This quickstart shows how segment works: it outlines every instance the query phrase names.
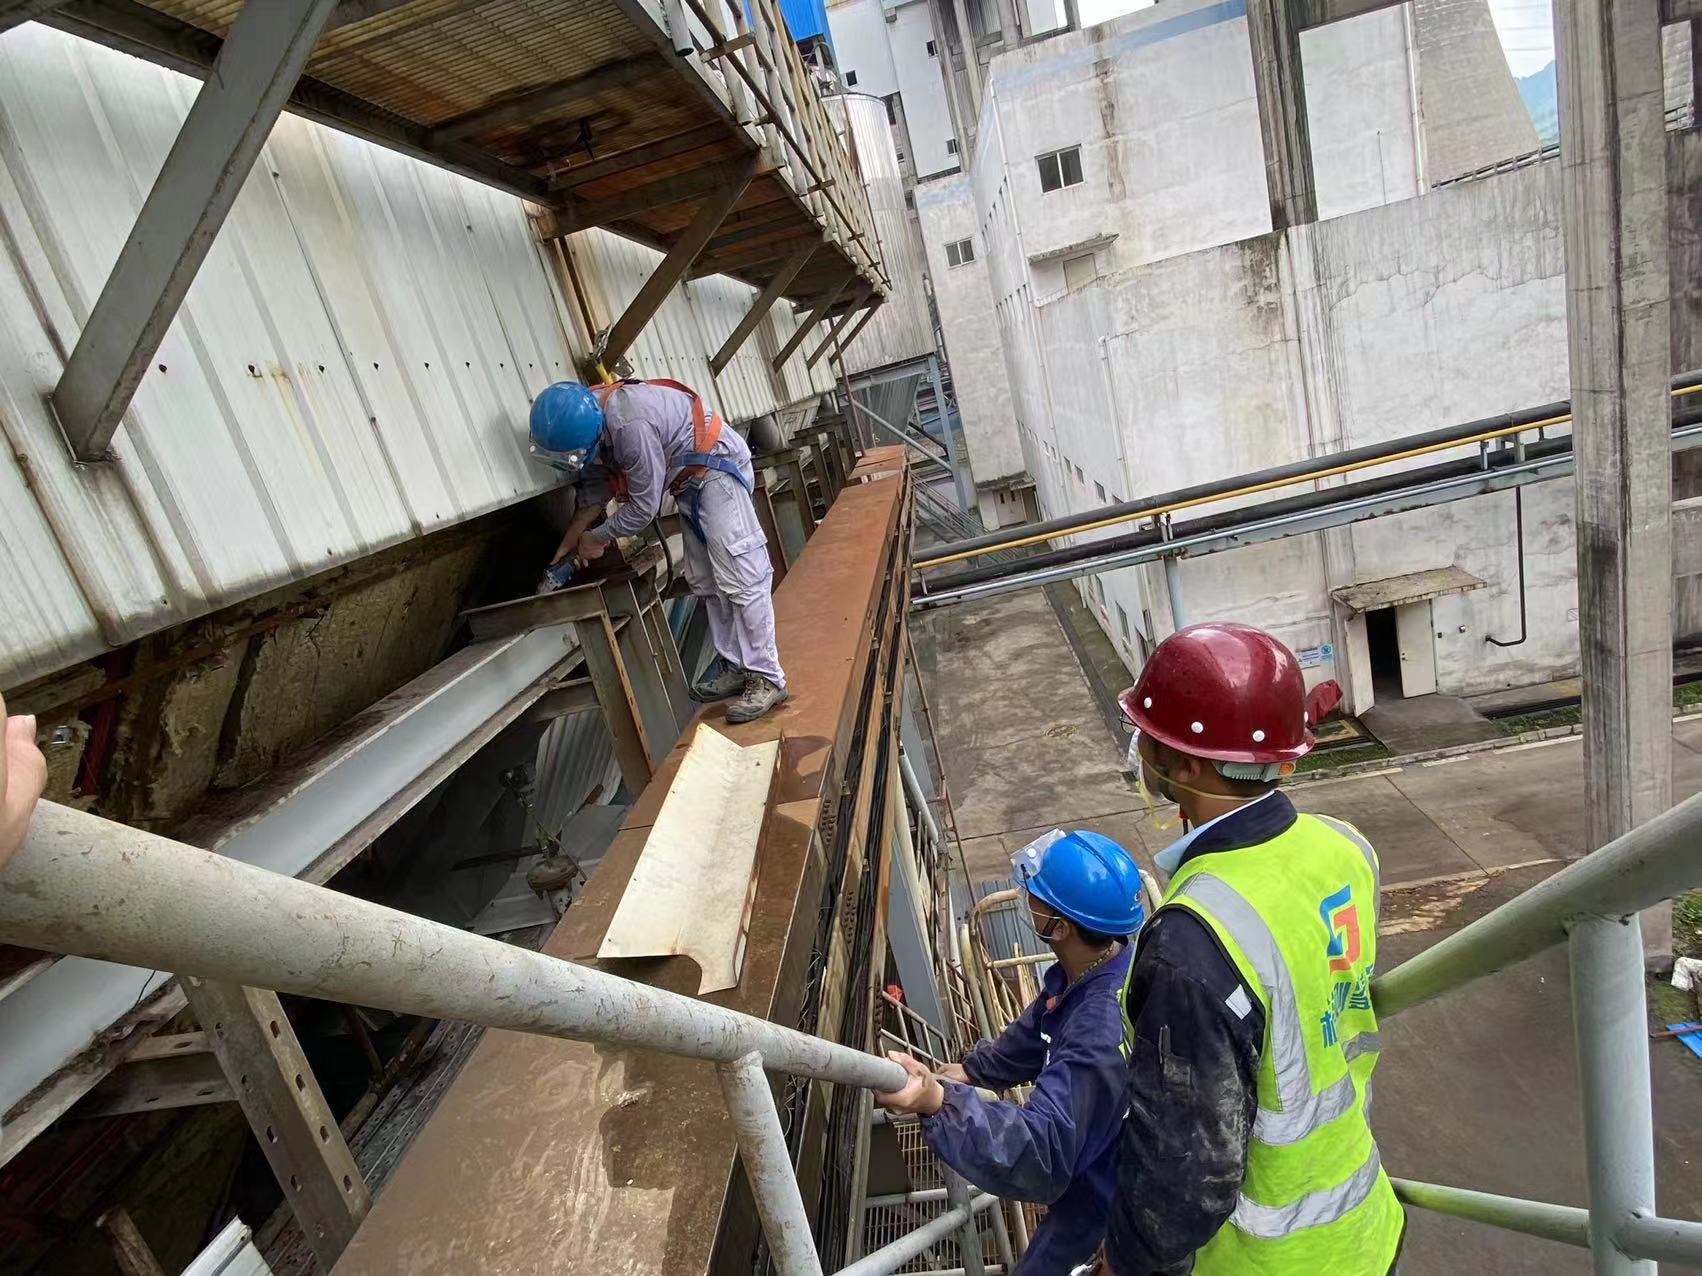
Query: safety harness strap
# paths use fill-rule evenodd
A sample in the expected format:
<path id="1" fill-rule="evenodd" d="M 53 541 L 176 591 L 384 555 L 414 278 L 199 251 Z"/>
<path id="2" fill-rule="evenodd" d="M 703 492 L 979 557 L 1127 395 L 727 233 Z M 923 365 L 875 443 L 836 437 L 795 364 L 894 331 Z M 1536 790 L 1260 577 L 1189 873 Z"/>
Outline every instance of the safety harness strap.
<path id="1" fill-rule="evenodd" d="M 736 463 L 726 458 L 699 452 L 682 456 L 670 474 L 692 471 L 701 476 L 711 469 L 730 475 L 749 493 L 753 487 Z M 707 545 L 706 536 L 700 521 L 701 484 L 688 480 L 674 490 L 682 518 L 699 542 Z"/>
<path id="2" fill-rule="evenodd" d="M 706 413 L 700 396 L 685 384 L 666 378 L 640 379 L 630 378 L 590 387 L 606 411 L 608 402 L 616 390 L 628 385 L 652 385 L 675 390 L 688 396 L 691 402 L 693 425 L 693 451 L 685 455 L 669 469 L 669 489 L 678 497 L 689 482 L 706 477 L 708 469 L 717 469 L 734 475 L 749 492 L 750 486 L 736 468 L 722 459 L 710 456 L 724 425 L 718 413 Z M 610 486 L 616 499 L 624 502 L 628 495 L 628 480 L 623 472 L 609 468 Z M 704 540 L 699 530 L 697 539 Z"/>

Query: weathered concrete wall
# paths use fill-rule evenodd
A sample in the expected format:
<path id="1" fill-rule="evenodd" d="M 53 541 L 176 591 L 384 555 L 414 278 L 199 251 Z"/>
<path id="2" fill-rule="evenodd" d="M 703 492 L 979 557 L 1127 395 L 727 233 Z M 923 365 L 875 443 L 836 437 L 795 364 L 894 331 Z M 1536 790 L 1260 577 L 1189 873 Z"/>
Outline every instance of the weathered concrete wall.
<path id="1" fill-rule="evenodd" d="M 922 226 L 928 269 L 944 335 L 972 470 L 977 482 L 985 483 L 1020 474 L 1025 468 L 1012 419 L 1011 393 L 989 285 L 985 240 L 976 223 L 976 209 L 967 176 L 958 175 L 921 184 L 915 189 L 915 204 Z M 976 259 L 958 267 L 948 266 L 945 244 L 965 239 L 973 241 Z"/>
<path id="2" fill-rule="evenodd" d="M 1702 368 L 1702 130 L 1694 128 L 1668 134 L 1669 202 L 1668 213 L 1672 313 L 1670 318 L 1673 369 L 1685 372 Z M 1680 572 L 1674 582 L 1674 633 L 1679 638 L 1692 638 L 1702 633 L 1702 573 Z M 1702 453 L 1686 452 L 1674 457 L 1673 495 L 1676 501 L 1702 496 Z M 1675 555 L 1681 556 L 1681 534 L 1695 538 L 1699 529 L 1692 523 L 1674 524 Z"/>
<path id="3" fill-rule="evenodd" d="M 1095 483 L 1115 482 L 1130 497 L 1231 476 L 1309 455 L 1373 442 L 1566 396 L 1566 355 L 1556 166 L 1545 164 L 1292 231 L 1149 264 L 1040 308 L 1041 348 L 1070 401 L 1023 442 L 1048 515 L 1097 504 Z M 1231 617 L 1267 626 L 1297 648 L 1333 644 L 1336 657 L 1309 670 L 1308 678 L 1335 677 L 1347 684 L 1354 709 L 1368 705 L 1370 688 L 1350 685 L 1347 618 L 1329 600 L 1332 588 L 1455 563 L 1487 582 L 1485 588 L 1435 602 L 1438 684 L 1460 695 L 1569 673 L 1576 661 L 1570 484 L 1556 481 L 1526 491 L 1525 535 L 1530 639 L 1520 647 L 1499 650 L 1483 640 L 1516 634 L 1518 599 L 1511 495 L 1496 494 L 1313 536 L 1186 561 L 1178 569 L 1185 621 Z M 1163 568 L 1151 567 L 1103 578 L 1108 604 L 1151 610 L 1160 635 L 1173 626 Z"/>
<path id="4" fill-rule="evenodd" d="M 1414 125 L 1414 61 L 1408 54 L 1408 16 L 1404 6 L 1379 11 L 1302 32 L 1301 45 L 1319 217 L 1328 218 L 1419 194 L 1423 189 L 1421 157 L 1422 142 Z"/>
<path id="5" fill-rule="evenodd" d="M 976 159 L 978 195 L 995 183 L 1007 184 L 1027 257 L 1113 233 L 1112 270 L 1259 233 L 1269 227 L 1261 148 L 1245 19 L 1238 3 L 1185 2 L 1161 5 L 999 56 L 982 111 L 981 137 L 998 134 L 996 152 Z M 1043 193 L 1036 156 L 1070 146 L 1081 147 L 1083 183 Z M 1005 296 L 1017 280 L 1010 278 L 997 291 Z"/>
<path id="6" fill-rule="evenodd" d="M 1266 258 L 1229 287 L 1266 295 L 1260 278 L 1274 279 L 1275 246 L 1253 247 L 1271 226 L 1244 6 L 1233 0 L 1182 0 L 1002 54 L 993 63 L 971 181 L 997 330 L 1005 347 L 1012 408 L 1005 427 L 1020 437 L 1060 410 L 1058 386 L 1079 398 L 1079 384 L 1055 366 L 1064 356 L 1036 334 L 1033 312 L 1064 294 L 1063 256 L 1094 250 L 1101 274 L 1115 274 L 1227 244 Z M 1382 11 L 1306 33 L 1302 50 L 1321 216 L 1329 219 L 1411 198 L 1429 186 L 1420 118 L 1442 130 L 1452 166 L 1465 155 L 1473 165 L 1518 152 L 1535 138 L 1502 60 L 1497 82 L 1479 54 L 1489 16 L 1482 0 L 1434 0 L 1415 18 L 1402 9 Z M 1152 384 L 1178 386 L 1208 350 L 1237 339 L 1249 321 L 1183 292 L 1174 301 L 1185 334 L 1139 362 L 1144 378 L 1117 389 L 1116 405 L 1150 396 Z M 1082 183 L 1044 192 L 1036 157 L 1071 146 L 1080 147 Z M 983 449 L 998 448 L 995 423 L 981 423 L 970 457 L 981 475 Z M 931 260 L 938 261 L 944 218 L 923 224 Z M 1231 385 L 1220 392 L 1231 400 L 1248 392 Z M 1082 335 L 1092 344 L 1115 327 Z M 1228 337 L 1210 330 L 1228 322 Z"/>
<path id="7" fill-rule="evenodd" d="M 847 0 L 828 9 L 828 18 L 841 72 L 856 72 L 855 91 L 882 97 L 899 93 L 913 153 L 909 155 L 917 175 L 943 174 L 959 167 L 959 157 L 946 147 L 953 138 L 952 122 L 939 57 L 926 50 L 933 35 L 923 0 L 891 6 L 880 0 Z"/>

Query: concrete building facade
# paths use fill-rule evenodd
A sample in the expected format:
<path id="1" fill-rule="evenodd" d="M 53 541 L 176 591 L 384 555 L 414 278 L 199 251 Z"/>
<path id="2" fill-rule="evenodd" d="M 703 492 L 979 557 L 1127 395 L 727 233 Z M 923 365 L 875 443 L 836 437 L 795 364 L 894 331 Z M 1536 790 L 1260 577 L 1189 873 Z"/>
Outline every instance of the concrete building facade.
<path id="1" fill-rule="evenodd" d="M 1159 7 L 1004 55 L 993 66 L 971 175 L 922 184 L 917 201 L 950 349 L 1003 350 L 1007 385 L 983 392 L 989 417 L 964 421 L 977 480 L 1032 475 L 1044 516 L 1061 515 L 1567 397 L 1568 381 L 1559 166 L 1538 162 L 1479 180 L 1438 184 L 1535 148 L 1535 135 L 1500 60 L 1501 86 L 1483 52 L 1501 53 L 1472 5 L 1444 3 L 1388 10 L 1305 32 L 1301 39 L 1319 221 L 1273 233 L 1244 7 L 1235 1 Z M 1568 675 L 1578 667 L 1572 483 L 1557 480 L 1524 490 L 1522 545 L 1507 492 L 1220 554 L 1086 578 L 1082 593 L 1132 669 L 1177 625 L 1212 617 L 1261 624 L 1301 652 L 1310 680 L 1337 679 L 1355 713 L 1390 695 L 1481 692 Z M 1440 568 L 1455 568 L 1457 589 L 1436 598 L 1403 598 L 1403 579 Z M 1693 171 L 1696 133 L 1672 133 L 1673 172 Z M 1360 612 L 1338 595 L 1372 584 L 1387 605 Z M 969 238 L 974 260 L 950 269 L 943 247 Z M 1681 605 L 1678 632 L 1697 628 Z"/>

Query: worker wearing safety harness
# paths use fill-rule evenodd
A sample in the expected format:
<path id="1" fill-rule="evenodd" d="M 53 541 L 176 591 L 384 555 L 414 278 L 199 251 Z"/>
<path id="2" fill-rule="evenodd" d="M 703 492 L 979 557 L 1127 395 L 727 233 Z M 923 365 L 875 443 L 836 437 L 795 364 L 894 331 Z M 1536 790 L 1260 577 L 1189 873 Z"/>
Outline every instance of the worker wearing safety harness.
<path id="1" fill-rule="evenodd" d="M 1166 638 L 1119 702 L 1138 735 L 1132 747 L 1146 784 L 1175 801 L 1192 828 L 1156 859 L 1172 875 L 1161 905 L 1142 933 L 1122 997 L 1130 1106 L 1122 1131 L 1120 1176 L 1099 1271 L 1119 1276 L 1196 1272 L 1202 1276 L 1382 1276 L 1392 1270 L 1403 1237 L 1404 1215 L 1381 1165 L 1367 1117 L 1379 1038 L 1369 987 L 1376 958 L 1379 874 L 1376 853 L 1351 824 L 1297 812 L 1276 784 L 1310 748 L 1303 678 L 1294 654 L 1268 634 L 1242 625 L 1206 623 Z"/>
<path id="2" fill-rule="evenodd" d="M 1119 1125 L 1126 1105 L 1119 995 L 1131 956 L 1126 940 L 1143 922 L 1140 875 L 1131 857 L 1113 841 L 1093 832 L 1054 830 L 1020 850 L 1011 865 L 1027 918 L 1057 959 L 1043 977 L 1040 996 L 995 1040 L 980 1040 L 964 1057 L 935 1076 L 909 1054 L 891 1054 L 911 1074 L 905 1088 L 891 1094 L 874 1093 L 876 1102 L 894 1112 L 922 1114 L 922 1136 L 935 1153 L 970 1183 L 1004 1199 L 1046 1204 L 1049 1208 L 1015 1272 L 1023 1276 L 1062 1276 L 1094 1254 L 1104 1234 L 1106 1215 L 1116 1185 Z M 975 1087 L 999 1091 L 1030 1083 L 1034 1088 L 1024 1104 L 986 1099 Z"/>
<path id="3" fill-rule="evenodd" d="M 615 538 L 636 535 L 657 517 L 665 493 L 673 493 L 687 531 L 683 537 L 685 574 L 692 593 L 703 601 L 716 656 L 690 691 L 702 703 L 738 697 L 725 713 L 729 723 L 755 720 L 789 698 L 778 656 L 771 594 L 772 572 L 766 541 L 751 498 L 754 476 L 748 445 L 715 414 L 706 412 L 698 394 L 675 381 L 627 381 L 601 387 L 565 381 L 546 388 L 532 404 L 531 435 L 534 456 L 575 477 L 579 503 L 552 563 L 596 560 Z M 620 502 L 618 510 L 602 525 L 592 526 L 611 498 Z"/>

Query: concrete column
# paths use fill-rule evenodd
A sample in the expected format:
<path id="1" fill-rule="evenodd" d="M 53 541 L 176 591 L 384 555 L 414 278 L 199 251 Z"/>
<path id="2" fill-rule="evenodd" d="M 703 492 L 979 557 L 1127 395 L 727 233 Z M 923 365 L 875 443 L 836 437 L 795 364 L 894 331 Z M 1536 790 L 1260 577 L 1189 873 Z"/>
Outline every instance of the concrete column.
<path id="1" fill-rule="evenodd" d="M 970 23 L 965 0 L 953 0 L 953 10 L 956 21 L 968 88 L 969 116 L 978 118 L 981 98 L 980 70 L 976 54 L 974 30 Z M 960 139 L 961 146 L 968 139 Z"/>
<path id="2" fill-rule="evenodd" d="M 1574 421 L 1580 648 L 1583 680 L 1586 842 L 1594 848 L 1665 811 L 1671 803 L 1671 497 L 1666 149 L 1659 9 L 1648 0 L 1556 0 L 1556 30 L 1570 367 Z M 1670 957 L 1670 904 L 1643 914 L 1646 957 L 1655 965 Z"/>
<path id="3" fill-rule="evenodd" d="M 969 118 L 960 97 L 960 90 L 952 65 L 950 47 L 944 36 L 945 29 L 941 8 L 941 0 L 926 0 L 930 27 L 945 88 L 954 137 L 958 143 L 960 167 L 967 171 L 969 155 L 973 152 L 972 135 L 973 121 Z"/>
<path id="4" fill-rule="evenodd" d="M 1301 55 L 1300 34 L 1294 7 L 1284 0 L 1248 0 L 1247 17 L 1273 230 L 1315 222 L 1317 211 Z"/>

